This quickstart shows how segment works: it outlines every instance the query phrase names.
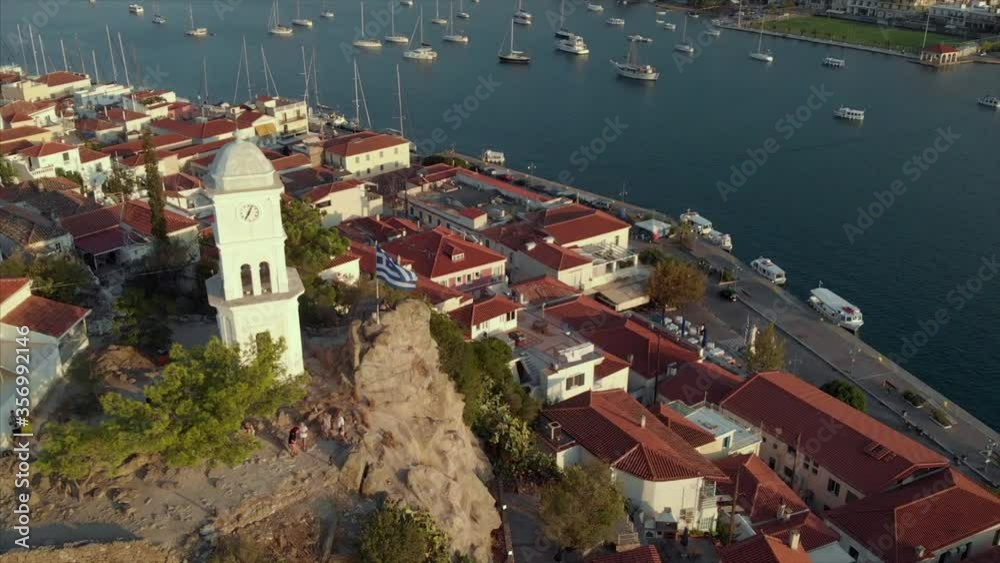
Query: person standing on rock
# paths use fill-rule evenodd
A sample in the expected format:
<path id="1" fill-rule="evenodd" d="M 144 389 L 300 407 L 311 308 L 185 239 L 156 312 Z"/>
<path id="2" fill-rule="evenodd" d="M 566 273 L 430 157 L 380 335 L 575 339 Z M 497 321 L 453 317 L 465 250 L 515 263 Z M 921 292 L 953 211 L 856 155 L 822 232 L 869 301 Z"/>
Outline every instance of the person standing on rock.
<path id="1" fill-rule="evenodd" d="M 299 424 L 298 429 L 299 427 L 299 447 L 301 451 L 307 451 L 309 446 L 308 443 L 309 434 L 307 425 L 304 422 Z"/>
<path id="2" fill-rule="evenodd" d="M 338 415 L 336 423 L 338 436 L 342 440 L 346 440 L 346 423 L 343 414 L 342 410 Z"/>
<path id="3" fill-rule="evenodd" d="M 294 425 L 291 429 L 289 433 L 288 440 L 288 446 L 291 457 L 295 457 L 299 452 L 299 447 L 300 429 L 298 425 Z"/>

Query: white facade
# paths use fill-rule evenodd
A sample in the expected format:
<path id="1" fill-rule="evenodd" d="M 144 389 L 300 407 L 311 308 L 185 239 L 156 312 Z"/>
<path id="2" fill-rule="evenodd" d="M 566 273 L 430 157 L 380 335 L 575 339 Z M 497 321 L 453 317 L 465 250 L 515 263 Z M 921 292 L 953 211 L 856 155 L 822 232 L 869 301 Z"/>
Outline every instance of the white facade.
<path id="1" fill-rule="evenodd" d="M 79 151 L 75 145 L 66 150 L 37 157 L 19 155 L 11 158 L 11 162 L 22 165 L 19 175 L 22 179 L 27 180 L 57 176 L 56 169 L 67 171 L 82 172 Z"/>
<path id="2" fill-rule="evenodd" d="M 116 84 L 97 84 L 88 89 L 80 91 L 74 93 L 74 108 L 78 116 L 94 118 L 99 117 L 97 109 L 109 106 L 120 105 L 124 96 L 128 95 L 133 91 L 133 87 Z"/>
<path id="3" fill-rule="evenodd" d="M 343 169 L 349 172 L 355 177 L 363 179 L 398 170 L 409 168 L 409 143 L 403 139 L 398 139 L 398 144 L 376 148 L 372 150 L 360 152 L 348 151 L 350 154 L 343 156 L 331 151 L 326 152 L 327 164 Z M 359 139 L 348 143 L 365 143 L 368 139 Z M 383 137 L 390 137 L 388 134 Z"/>
<path id="4" fill-rule="evenodd" d="M 331 191 L 325 195 L 314 200 L 310 198 L 313 204 L 323 214 L 323 226 L 328 227 L 334 227 L 347 220 L 381 214 L 383 210 L 383 202 L 381 196 L 374 192 L 369 192 L 370 185 L 366 183 L 362 183 L 343 189 Z"/>
<path id="5" fill-rule="evenodd" d="M 308 132 L 308 110 L 304 101 L 275 98 L 263 98 L 258 100 L 257 107 L 259 112 L 274 117 L 279 135 L 286 136 L 304 134 Z"/>
<path id="6" fill-rule="evenodd" d="M 230 344 L 237 343 L 245 350 L 252 348 L 258 335 L 267 331 L 274 340 L 284 338 L 286 348 L 282 363 L 287 374 L 293 376 L 304 372 L 298 301 L 304 290 L 297 271 L 286 266 L 284 248 L 285 234 L 281 220 L 280 201 L 283 187 L 271 163 L 254 144 L 238 141 L 229 144 L 218 153 L 206 181 L 214 202 L 216 222 L 214 235 L 220 258 L 219 273 L 206 281 L 210 304 L 217 309 L 219 329 L 223 341 Z"/>

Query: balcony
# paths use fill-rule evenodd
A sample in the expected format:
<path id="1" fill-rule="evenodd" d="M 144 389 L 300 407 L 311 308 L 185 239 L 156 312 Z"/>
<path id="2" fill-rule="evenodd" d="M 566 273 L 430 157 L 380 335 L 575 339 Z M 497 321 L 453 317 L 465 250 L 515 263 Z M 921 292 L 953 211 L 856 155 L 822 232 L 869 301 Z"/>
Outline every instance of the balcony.
<path id="1" fill-rule="evenodd" d="M 718 495 L 716 484 L 713 482 L 706 482 L 701 489 L 699 495 L 699 511 L 703 511 L 716 508 Z"/>

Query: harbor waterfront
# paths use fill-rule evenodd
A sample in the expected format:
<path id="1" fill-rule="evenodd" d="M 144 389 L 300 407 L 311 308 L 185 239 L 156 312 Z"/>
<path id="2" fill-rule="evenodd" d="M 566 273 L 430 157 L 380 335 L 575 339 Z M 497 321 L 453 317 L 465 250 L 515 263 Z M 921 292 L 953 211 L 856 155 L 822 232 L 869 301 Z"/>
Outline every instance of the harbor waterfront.
<path id="1" fill-rule="evenodd" d="M 738 257 L 769 256 L 789 272 L 788 294 L 802 297 L 821 281 L 866 311 L 860 337 L 994 428 L 1000 426 L 995 389 L 1000 381 L 1000 348 L 996 341 L 1000 280 L 984 281 L 959 309 L 948 297 L 998 251 L 1000 113 L 976 105 L 976 98 L 1000 91 L 1000 67 L 969 64 L 940 73 L 888 56 L 765 35 L 764 46 L 774 51 L 776 62 L 766 65 L 746 60 L 758 37 L 725 29 L 719 37 L 702 36 L 707 18 L 688 22 L 696 53 L 689 58 L 671 49 L 681 35 L 658 26 L 652 6 L 625 8 L 608 4 L 604 13 L 589 12 L 583 3 L 567 2 L 566 27 L 586 39 L 590 57 L 568 57 L 554 51 L 551 21 L 558 21 L 558 1 L 534 2 L 535 26 L 517 28 L 517 47 L 533 55 L 531 66 L 498 66 L 495 53 L 508 30 L 511 2 L 466 4 L 472 17 L 461 26 L 473 38 L 467 46 L 441 43 L 439 27 L 427 25 L 428 40 L 441 54 L 433 64 L 403 64 L 401 47 L 366 53 L 351 48 L 360 20 L 359 3 L 338 3 L 336 20 L 317 20 L 320 1 L 302 2 L 302 13 L 316 19 L 313 29 L 297 29 L 290 39 L 266 34 L 270 0 L 192 1 L 193 21 L 211 31 L 205 39 L 186 38 L 187 2 L 164 3 L 165 26 L 128 14 L 126 0 L 65 3 L 41 25 L 35 1 L 3 2 L 3 61 L 32 64 L 32 53 L 15 49 L 16 25 L 30 23 L 44 36 L 49 68 L 62 68 L 58 39 L 64 39 L 70 66 L 79 69 L 79 53 L 97 52 L 102 81 L 111 77 L 104 26 L 122 34 L 134 81 L 171 88 L 194 99 L 206 90 L 200 62 L 206 60 L 209 99 L 232 101 L 243 36 L 250 46 L 255 92 L 265 92 L 258 53 L 263 46 L 282 96 L 299 96 L 304 89 L 300 48 L 318 48 L 321 101 L 353 116 L 352 59 L 357 58 L 375 128 L 397 127 L 395 65 L 400 64 L 408 135 L 425 154 L 451 148 L 476 153 L 489 146 L 504 150 L 513 166 L 607 195 L 618 194 L 625 182 L 628 201 L 676 214 L 688 207 L 700 210 L 733 235 Z M 625 54 L 629 33 L 655 38 L 642 55 L 663 74 L 656 83 L 620 80 L 606 61 Z M 368 31 L 381 37 L 389 32 L 387 3 L 366 3 Z M 834 120 L 831 114 L 841 104 L 868 110 L 863 127 Z M 419 6 L 396 8 L 396 31 L 413 29 Z M 951 151 L 933 152 L 939 128 L 959 136 Z M 932 334 L 924 328 L 940 308 L 950 308 L 952 317 Z M 847 59 L 846 69 L 831 70 L 819 64 L 828 55 Z M 621 125 L 612 142 L 601 137 L 607 121 Z M 828 100 L 809 102 L 813 88 L 833 92 Z M 673 11 L 662 18 L 681 26 L 684 14 Z M 623 28 L 606 25 L 609 15 L 627 20 Z M 898 195 L 889 188 L 899 180 L 908 190 Z M 776 153 L 760 152 L 764 146 L 778 146 Z"/>

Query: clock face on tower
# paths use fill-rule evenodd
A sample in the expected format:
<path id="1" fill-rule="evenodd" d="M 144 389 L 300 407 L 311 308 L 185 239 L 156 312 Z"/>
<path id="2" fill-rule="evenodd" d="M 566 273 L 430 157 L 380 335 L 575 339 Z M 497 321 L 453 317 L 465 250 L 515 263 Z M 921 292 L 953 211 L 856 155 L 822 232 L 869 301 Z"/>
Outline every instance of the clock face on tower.
<path id="1" fill-rule="evenodd" d="M 260 216 L 260 210 L 255 204 L 243 204 L 238 208 L 237 213 L 239 219 L 248 223 L 255 221 Z"/>

